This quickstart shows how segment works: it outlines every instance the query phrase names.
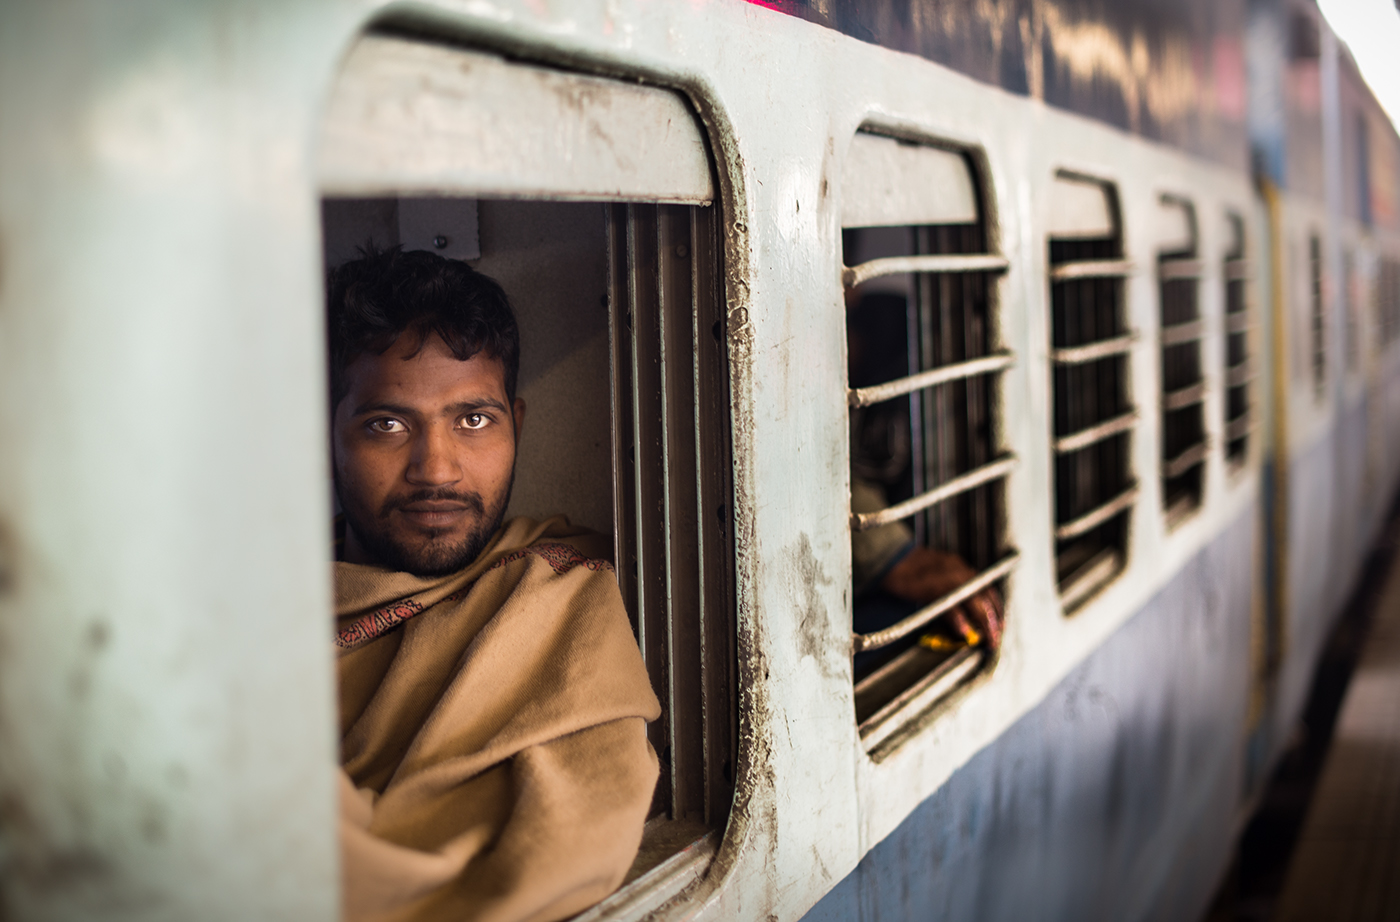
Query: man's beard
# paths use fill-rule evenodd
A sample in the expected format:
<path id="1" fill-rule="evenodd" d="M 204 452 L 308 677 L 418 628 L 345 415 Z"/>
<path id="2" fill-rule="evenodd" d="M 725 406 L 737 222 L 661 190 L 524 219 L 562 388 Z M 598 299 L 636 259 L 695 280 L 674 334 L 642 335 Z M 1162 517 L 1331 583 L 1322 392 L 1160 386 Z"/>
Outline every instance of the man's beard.
<path id="1" fill-rule="evenodd" d="M 491 509 L 487 509 L 481 496 L 473 492 L 461 492 L 448 489 L 427 489 L 389 498 L 369 520 L 365 520 L 352 505 L 340 500 L 346 524 L 377 566 L 423 577 L 432 577 L 450 574 L 465 568 L 475 560 L 500 527 L 509 501 L 514 475 Z M 390 516 L 396 508 L 423 501 L 448 501 L 461 503 L 475 513 L 476 525 L 455 541 L 446 540 L 449 529 L 432 529 L 427 531 L 425 537 L 411 545 L 397 538 L 391 531 Z"/>

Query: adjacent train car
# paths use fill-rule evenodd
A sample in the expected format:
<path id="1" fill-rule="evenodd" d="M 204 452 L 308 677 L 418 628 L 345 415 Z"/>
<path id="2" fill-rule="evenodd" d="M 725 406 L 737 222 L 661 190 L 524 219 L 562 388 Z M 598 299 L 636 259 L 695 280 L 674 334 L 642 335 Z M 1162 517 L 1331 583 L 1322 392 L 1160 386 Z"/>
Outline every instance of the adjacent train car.
<path id="1" fill-rule="evenodd" d="M 0 657 L 0 905 L 10 918 L 335 918 L 339 915 L 323 275 L 369 240 L 467 259 L 510 291 L 523 329 L 520 392 L 531 406 L 511 509 L 569 516 L 613 536 L 618 575 L 664 715 L 649 730 L 663 769 L 641 853 L 623 888 L 580 919 L 1186 919 L 1202 914 L 1252 803 L 1295 725 L 1324 636 L 1351 590 L 1400 478 L 1400 141 L 1336 39 L 1306 0 L 1096 4 L 1079 0 L 941 4 L 614 0 L 312 0 L 203 4 L 75 2 L 0 6 Z M 860 570 L 861 542 L 889 527 L 967 562 L 970 580 L 931 603 L 884 610 Z M 1005 600 L 1000 647 L 949 629 L 957 608 L 981 591 Z"/>

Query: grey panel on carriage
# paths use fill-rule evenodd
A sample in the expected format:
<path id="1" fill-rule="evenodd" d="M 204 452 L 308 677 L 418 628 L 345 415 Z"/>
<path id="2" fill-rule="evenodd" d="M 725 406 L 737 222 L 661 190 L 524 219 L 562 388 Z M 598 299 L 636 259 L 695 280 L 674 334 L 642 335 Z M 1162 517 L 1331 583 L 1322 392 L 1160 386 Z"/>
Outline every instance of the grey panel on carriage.
<path id="1" fill-rule="evenodd" d="M 977 197 L 967 161 L 962 154 L 926 145 L 909 143 L 863 131 L 854 136 L 843 166 L 841 201 L 841 225 L 846 228 L 901 225 L 970 224 L 979 220 Z"/>
<path id="2" fill-rule="evenodd" d="M 626 200 L 707 205 L 715 196 L 703 136 L 684 99 L 668 90 L 509 62 L 493 55 L 385 36 L 367 35 L 350 50 L 327 106 L 317 167 L 323 193 L 333 195 L 440 194 L 466 191 L 481 197 L 543 197 L 580 200 Z"/>

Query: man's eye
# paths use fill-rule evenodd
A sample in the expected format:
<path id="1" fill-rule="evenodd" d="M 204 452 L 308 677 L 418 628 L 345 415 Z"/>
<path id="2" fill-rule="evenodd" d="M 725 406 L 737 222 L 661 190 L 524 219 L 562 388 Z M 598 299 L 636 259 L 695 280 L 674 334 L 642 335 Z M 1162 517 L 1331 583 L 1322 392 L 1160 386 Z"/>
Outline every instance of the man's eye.
<path id="1" fill-rule="evenodd" d="M 471 429 L 483 429 L 490 421 L 486 415 L 478 413 L 471 413 L 462 417 L 461 423 L 464 428 Z"/>
<path id="2" fill-rule="evenodd" d="M 368 425 L 371 431 L 378 433 L 392 433 L 404 431 L 404 426 L 400 421 L 393 419 L 386 418 L 371 421 Z"/>

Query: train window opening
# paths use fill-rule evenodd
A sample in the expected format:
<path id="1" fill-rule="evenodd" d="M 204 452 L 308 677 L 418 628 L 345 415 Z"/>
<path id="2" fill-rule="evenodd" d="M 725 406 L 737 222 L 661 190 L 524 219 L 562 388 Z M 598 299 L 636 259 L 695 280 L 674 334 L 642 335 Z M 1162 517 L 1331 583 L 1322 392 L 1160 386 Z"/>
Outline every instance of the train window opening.
<path id="1" fill-rule="evenodd" d="M 1341 302 L 1341 308 L 1345 329 L 1343 370 L 1353 375 L 1360 372 L 1358 362 L 1360 351 L 1359 339 L 1360 335 L 1358 310 L 1359 300 L 1356 295 L 1356 259 L 1354 250 L 1350 247 L 1345 247 L 1342 252 L 1339 290 Z"/>
<path id="2" fill-rule="evenodd" d="M 1173 240 L 1158 254 L 1161 360 L 1162 449 L 1161 470 L 1163 500 L 1168 528 L 1178 524 L 1201 504 L 1207 447 L 1204 410 L 1206 387 L 1201 360 L 1201 342 L 1205 330 L 1199 307 L 1199 285 L 1203 266 L 1198 257 L 1196 214 L 1191 202 L 1172 196 L 1163 196 L 1160 206 L 1173 230 Z"/>
<path id="3" fill-rule="evenodd" d="M 1013 360 L 1000 344 L 995 315 L 995 275 L 1007 262 L 988 251 L 988 236 L 971 166 L 961 154 L 862 132 L 855 137 L 843 176 L 843 265 L 848 345 L 855 708 L 863 744 L 872 751 L 894 738 L 907 717 L 922 713 L 991 662 L 995 637 L 982 636 L 978 623 L 1000 631 L 1000 612 L 1004 578 L 1018 559 L 1006 540 L 1003 510 L 1005 479 L 1015 462 L 1000 444 L 998 376 Z"/>
<path id="4" fill-rule="evenodd" d="M 1224 259 L 1225 299 L 1225 401 L 1224 435 L 1226 460 L 1233 464 L 1242 464 L 1247 457 L 1249 436 L 1253 425 L 1252 409 L 1250 403 L 1250 386 L 1254 376 L 1249 349 L 1250 326 L 1246 288 L 1249 270 L 1243 218 L 1231 214 L 1228 219 L 1233 242 Z"/>
<path id="5" fill-rule="evenodd" d="M 1308 288 L 1311 373 L 1315 396 L 1320 399 L 1326 394 L 1326 350 L 1325 311 L 1323 285 L 1323 259 L 1320 237 L 1314 233 L 1308 240 Z"/>
<path id="6" fill-rule="evenodd" d="M 1130 394 L 1129 359 L 1135 338 L 1125 316 L 1124 280 L 1132 268 L 1124 258 L 1116 190 L 1112 185 L 1069 174 L 1059 174 L 1052 185 L 1049 249 L 1051 304 L 1052 447 L 1054 454 L 1054 533 L 1058 590 L 1066 613 L 1074 610 L 1117 576 L 1126 565 L 1130 517 L 1139 492 L 1131 471 L 1130 440 L 1139 418 Z"/>
<path id="7" fill-rule="evenodd" d="M 1378 334 L 1376 338 L 1379 348 L 1386 348 L 1400 336 L 1400 258 L 1382 256 L 1379 260 L 1374 289 L 1375 314 Z"/>
<path id="8" fill-rule="evenodd" d="M 717 847 L 733 800 L 737 744 L 730 414 L 719 205 L 702 130 L 684 100 L 669 91 L 527 65 L 478 52 L 371 34 L 352 51 L 331 102 L 322 143 L 323 237 L 328 268 L 353 257 L 362 246 L 418 248 L 461 260 L 501 284 L 511 301 L 522 337 L 518 392 L 528 406 L 507 516 L 567 514 L 572 522 L 611 537 L 613 569 L 662 715 L 646 728 L 661 767 L 639 852 L 620 891 L 593 912 L 625 900 L 665 901 L 701 874 Z M 625 886 L 645 877 L 645 897 Z"/>

